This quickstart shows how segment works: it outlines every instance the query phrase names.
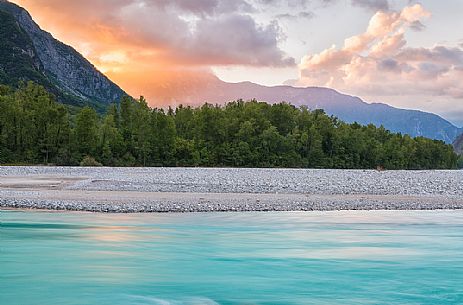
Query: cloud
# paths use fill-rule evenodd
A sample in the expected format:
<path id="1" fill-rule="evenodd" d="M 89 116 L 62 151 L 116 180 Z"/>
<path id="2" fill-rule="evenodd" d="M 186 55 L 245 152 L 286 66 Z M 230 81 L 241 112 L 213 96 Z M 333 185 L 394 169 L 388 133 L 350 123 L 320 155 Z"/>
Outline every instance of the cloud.
<path id="1" fill-rule="evenodd" d="M 282 51 L 275 47 L 281 34 L 278 24 L 274 22 L 266 26 L 258 26 L 250 16 L 234 14 L 220 19 L 208 20 L 203 20 L 197 23 L 195 39 L 191 41 L 188 50 L 194 50 L 198 57 L 196 60 L 198 62 L 205 58 L 208 61 L 226 64 L 246 63 L 251 65 L 284 66 L 296 65 L 294 59 L 286 56 Z"/>
<path id="2" fill-rule="evenodd" d="M 290 83 L 300 86 L 322 86 L 335 88 L 344 92 L 364 97 L 369 100 L 389 102 L 402 107 L 414 107 L 425 100 L 433 100 L 426 106 L 426 110 L 442 112 L 450 107 L 455 110 L 462 109 L 463 89 L 463 46 L 448 46 L 438 45 L 428 48 L 411 47 L 407 45 L 406 36 L 407 31 L 413 29 L 417 22 L 422 22 L 431 15 L 419 4 L 404 8 L 401 12 L 387 11 L 379 11 L 371 19 L 365 32 L 346 39 L 343 46 L 339 48 L 332 46 L 318 53 L 305 56 L 300 63 L 300 79 Z"/>
<path id="3" fill-rule="evenodd" d="M 257 5 L 262 4 L 268 6 L 285 6 L 293 8 L 295 7 L 298 8 L 305 8 L 309 5 L 311 1 L 309 0 L 254 0 Z"/>
<path id="4" fill-rule="evenodd" d="M 353 6 L 356 6 L 368 9 L 369 10 L 376 11 L 388 11 L 390 7 L 388 0 L 352 0 L 351 2 Z"/>
<path id="5" fill-rule="evenodd" d="M 249 13 L 257 10 L 251 2 L 243 0 L 226 1 L 220 0 L 198 0 L 194 1 L 176 0 L 90 0 L 72 1 L 50 0 L 16 0 L 17 3 L 24 6 L 40 17 L 39 23 L 43 24 L 62 40 L 77 42 L 76 48 L 85 53 L 98 64 L 100 59 L 116 49 L 122 51 L 129 60 L 140 56 L 140 53 L 151 62 L 167 65 L 238 65 L 261 66 L 283 66 L 294 65 L 295 61 L 283 52 L 279 47 L 279 42 L 284 38 L 277 23 L 260 24 L 253 19 Z M 85 51 L 80 49 L 81 44 L 86 46 Z"/>
<path id="6" fill-rule="evenodd" d="M 142 2 L 149 7 L 154 8 L 172 9 L 173 8 L 178 11 L 187 12 L 192 14 L 201 15 L 208 15 L 210 16 L 230 13 L 243 12 L 247 13 L 255 11 L 253 5 L 243 0 L 226 1 L 214 0 L 197 0 L 193 1 L 177 0 L 146 0 L 137 2 Z"/>
<path id="7" fill-rule="evenodd" d="M 306 11 L 303 11 L 296 14 L 288 13 L 279 14 L 275 16 L 275 19 L 278 20 L 288 20 L 290 21 L 300 19 L 310 19 L 314 17 L 315 16 L 314 13 Z"/>
<path id="8" fill-rule="evenodd" d="M 415 21 L 410 24 L 410 28 L 415 31 L 419 32 L 424 30 L 425 29 L 425 25 L 420 21 L 417 20 Z"/>
<path id="9" fill-rule="evenodd" d="M 430 48 L 414 48 L 408 47 L 405 37 L 406 30 L 411 28 L 417 23 L 427 18 L 431 15 L 419 4 L 405 8 L 400 12 L 387 12 L 381 11 L 375 14 L 371 19 L 367 29 L 364 33 L 346 39 L 343 47 L 339 49 L 333 46 L 317 54 L 308 55 L 303 58 L 300 67 L 301 78 L 297 81 L 299 85 L 322 86 L 333 87 L 360 95 L 373 95 L 377 96 L 386 95 L 422 94 L 458 98 L 463 97 L 463 84 L 459 81 L 463 75 L 463 50 L 459 47 L 437 46 Z"/>

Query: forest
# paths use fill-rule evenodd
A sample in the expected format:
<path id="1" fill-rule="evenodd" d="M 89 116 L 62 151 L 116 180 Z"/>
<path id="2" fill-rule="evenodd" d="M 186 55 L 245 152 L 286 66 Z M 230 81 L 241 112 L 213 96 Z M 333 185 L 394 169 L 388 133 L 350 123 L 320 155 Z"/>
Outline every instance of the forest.
<path id="1" fill-rule="evenodd" d="M 0 86 L 0 164 L 29 164 L 87 166 L 110 166 L 261 167 L 316 168 L 367 169 L 379 168 L 390 169 L 453 169 L 461 162 L 451 146 L 441 141 L 392 133 L 382 127 L 362 126 L 356 123 L 348 124 L 325 114 L 323 110 L 313 110 L 298 108 L 284 102 L 272 105 L 263 102 L 238 100 L 222 106 L 206 104 L 196 108 L 182 106 L 165 109 L 150 108 L 143 97 L 137 100 L 125 96 L 119 103 L 110 105 L 105 114 L 98 114 L 93 108 L 87 107 L 74 110 L 55 101 L 54 97 L 41 86 L 29 82 L 16 89 L 6 86 Z"/>

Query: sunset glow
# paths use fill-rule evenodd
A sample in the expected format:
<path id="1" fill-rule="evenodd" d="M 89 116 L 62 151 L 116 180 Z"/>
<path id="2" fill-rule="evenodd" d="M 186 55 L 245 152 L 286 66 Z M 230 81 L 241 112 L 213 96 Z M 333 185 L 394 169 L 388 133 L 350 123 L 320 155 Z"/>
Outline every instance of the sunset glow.
<path id="1" fill-rule="evenodd" d="M 251 81 L 266 85 L 289 84 L 297 86 L 323 86 L 361 97 L 370 102 L 384 102 L 396 106 L 436 112 L 460 126 L 463 122 L 463 42 L 463 37 L 455 29 L 463 28 L 463 23 L 457 13 L 463 11 L 463 2 L 456 0 L 445 1 L 445 4 L 430 0 L 418 1 L 399 0 L 393 1 L 345 1 L 265 0 L 213 1 L 118 0 L 83 0 L 78 2 L 55 0 L 13 0 L 18 4 L 28 9 L 38 24 L 57 38 L 77 49 L 97 67 L 133 96 L 145 95 L 152 105 L 168 104 L 170 94 L 175 95 L 179 86 L 201 86 L 201 81 L 213 73 L 226 82 Z"/>

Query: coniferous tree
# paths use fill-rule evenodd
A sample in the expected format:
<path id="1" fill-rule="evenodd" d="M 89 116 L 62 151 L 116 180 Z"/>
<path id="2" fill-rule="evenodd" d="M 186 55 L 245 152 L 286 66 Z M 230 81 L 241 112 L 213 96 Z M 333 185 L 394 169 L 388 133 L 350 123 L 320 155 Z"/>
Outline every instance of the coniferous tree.
<path id="1" fill-rule="evenodd" d="M 78 159 L 82 158 L 86 156 L 96 157 L 97 153 L 98 143 L 98 130 L 99 132 L 98 124 L 99 126 L 98 117 L 96 111 L 92 108 L 88 107 L 84 107 L 77 115 L 76 120 L 76 125 L 74 131 L 75 146 L 75 150 L 78 154 Z"/>
<path id="2" fill-rule="evenodd" d="M 440 141 L 392 133 L 384 128 L 372 125 L 348 124 L 328 115 L 322 110 L 311 111 L 304 107 L 298 108 L 286 103 L 271 105 L 263 102 L 238 100 L 222 107 L 208 104 L 195 108 L 181 106 L 175 109 L 151 109 L 143 97 L 137 100 L 127 97 L 123 98 L 118 105 L 112 104 L 104 115 L 99 115 L 90 107 L 83 108 L 75 115 L 56 101 L 44 88 L 28 82 L 15 89 L 0 85 L 0 163 L 55 164 L 63 165 L 90 164 L 102 164 L 111 166 L 203 166 L 280 167 L 323 168 L 370 168 L 383 167 L 387 169 L 434 169 L 455 168 L 463 164 L 462 158 L 458 159 L 452 147 Z"/>

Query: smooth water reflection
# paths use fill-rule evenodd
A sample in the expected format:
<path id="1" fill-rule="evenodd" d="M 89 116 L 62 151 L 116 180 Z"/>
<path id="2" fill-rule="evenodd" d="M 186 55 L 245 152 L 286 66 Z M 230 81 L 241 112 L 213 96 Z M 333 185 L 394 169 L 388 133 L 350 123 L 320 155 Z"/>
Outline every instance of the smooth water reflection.
<path id="1" fill-rule="evenodd" d="M 463 211 L 417 211 L 249 213 L 104 215 L 100 214 L 2 211 L 1 215 L 0 242 L 0 304 L 103 304 L 185 304 L 190 305 L 225 304 L 450 304 L 463 303 Z"/>

